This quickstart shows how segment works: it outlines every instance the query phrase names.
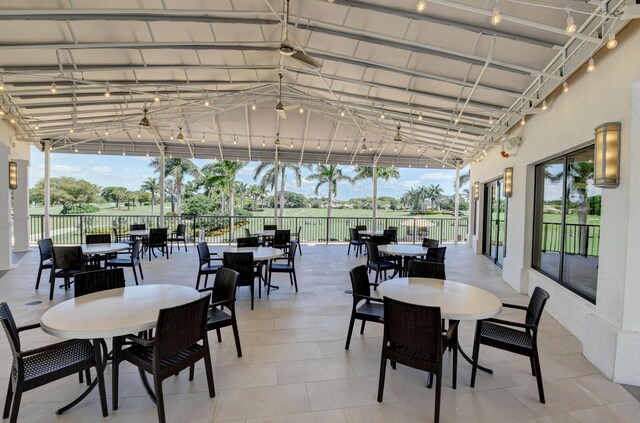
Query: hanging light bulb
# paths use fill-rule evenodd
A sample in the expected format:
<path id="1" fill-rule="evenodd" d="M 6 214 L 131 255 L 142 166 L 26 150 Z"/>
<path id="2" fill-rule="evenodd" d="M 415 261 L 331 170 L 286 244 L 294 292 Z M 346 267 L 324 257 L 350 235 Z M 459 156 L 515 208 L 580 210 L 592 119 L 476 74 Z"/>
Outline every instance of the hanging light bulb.
<path id="1" fill-rule="evenodd" d="M 101 149 L 98 149 L 97 154 L 99 155 L 103 154 L 102 153 Z"/>
<path id="2" fill-rule="evenodd" d="M 568 93 L 569 91 L 569 87 L 567 82 L 565 80 L 563 83 L 563 91 L 564 93 Z"/>
<path id="3" fill-rule="evenodd" d="M 263 136 L 262 145 L 263 147 L 266 146 L 265 136 L 264 138 Z"/>
<path id="4" fill-rule="evenodd" d="M 572 16 L 571 15 L 570 10 L 568 7 L 566 10 L 568 15 L 567 17 L 565 30 L 566 34 L 573 34 L 577 31 L 577 27 Z"/>
<path id="5" fill-rule="evenodd" d="M 522 126 L 524 126 L 526 123 L 526 118 L 524 115 L 521 119 L 520 124 Z"/>
<path id="6" fill-rule="evenodd" d="M 343 117 L 345 117 L 345 111 L 343 110 L 340 111 L 340 116 Z"/>
<path id="7" fill-rule="evenodd" d="M 39 130 L 39 125 L 37 121 L 36 120 L 34 128 L 35 130 Z"/>
<path id="8" fill-rule="evenodd" d="M 69 129 L 70 134 L 71 133 L 74 133 L 74 128 L 73 127 Z"/>
<path id="9" fill-rule="evenodd" d="M 170 140 L 174 140 L 174 136 L 173 131 L 170 136 Z"/>
<path id="10" fill-rule="evenodd" d="M 122 156 L 126 156 L 126 153 L 124 149 L 122 152 Z"/>
<path id="11" fill-rule="evenodd" d="M 160 98 L 157 90 L 154 98 L 154 102 L 160 102 Z"/>
<path id="12" fill-rule="evenodd" d="M 591 57 L 588 62 L 587 68 L 587 72 L 592 72 L 594 71 L 596 67 L 595 62 L 593 58 L 594 57 Z"/>
<path id="13" fill-rule="evenodd" d="M 494 124 L 494 120 L 491 114 L 490 115 L 489 120 L 489 124 L 492 125 Z"/>
<path id="14" fill-rule="evenodd" d="M 210 102 L 208 99 L 205 99 L 204 104 L 206 107 L 209 107 L 211 103 Z"/>
<path id="15" fill-rule="evenodd" d="M 108 129 L 105 129 L 104 135 L 107 136 L 109 135 L 109 133 Z"/>
<path id="16" fill-rule="evenodd" d="M 107 98 L 111 97 L 111 95 L 109 87 L 109 83 L 107 81 L 106 85 L 106 89 L 104 95 Z"/>
<path id="17" fill-rule="evenodd" d="M 304 108 L 301 106 L 300 105 L 299 112 L 301 114 L 305 113 L 304 112 Z"/>
<path id="18" fill-rule="evenodd" d="M 344 147 L 345 152 L 347 149 L 347 144 L 345 140 Z"/>
<path id="19" fill-rule="evenodd" d="M 427 163 L 425 163 L 425 168 L 428 168 L 429 167 Z"/>
<path id="20" fill-rule="evenodd" d="M 293 148 L 294 146 L 293 139 L 291 139 L 290 144 L 290 148 Z"/>
<path id="21" fill-rule="evenodd" d="M 205 141 L 205 133 L 203 132 L 201 140 L 201 143 L 204 143 Z M 235 141 L 234 139 L 234 143 L 235 145 Z"/>
<path id="22" fill-rule="evenodd" d="M 251 106 L 251 110 L 254 111 L 256 111 L 257 107 L 256 103 L 254 101 Z"/>
<path id="23" fill-rule="evenodd" d="M 548 109 L 548 105 L 546 101 L 547 100 L 543 100 L 542 105 L 542 110 L 545 111 Z"/>
<path id="24" fill-rule="evenodd" d="M 317 148 L 319 151 L 320 147 L 320 144 L 318 140 L 317 144 Z"/>
<path id="25" fill-rule="evenodd" d="M 279 134 L 278 132 L 274 143 L 275 146 L 279 146 L 280 144 Z"/>
<path id="26" fill-rule="evenodd" d="M 457 115 L 454 119 L 454 123 L 457 124 L 459 123 L 459 118 Z"/>
<path id="27" fill-rule="evenodd" d="M 78 149 L 76 146 L 74 149 L 75 154 L 76 153 L 78 153 Z"/>
<path id="28" fill-rule="evenodd" d="M 0 74 L 0 91 L 4 91 L 5 90 L 4 79 L 4 74 Z"/>
<path id="29" fill-rule="evenodd" d="M 421 121 L 423 120 L 423 117 L 421 111 L 418 116 L 418 120 Z"/>
<path id="30" fill-rule="evenodd" d="M 606 45 L 608 49 L 614 49 L 617 45 L 618 44 L 614 34 L 613 32 L 609 34 L 607 43 Z"/>
<path id="31" fill-rule="evenodd" d="M 141 135 L 140 128 L 137 134 L 137 138 L 141 138 Z"/>
<path id="32" fill-rule="evenodd" d="M 491 18 L 491 23 L 494 27 L 495 26 L 499 25 L 502 21 L 502 16 L 500 12 L 500 9 L 497 2 L 496 3 Z"/>
<path id="33" fill-rule="evenodd" d="M 57 87 L 55 83 L 55 81 L 53 81 L 50 89 L 50 92 L 54 94 L 57 93 Z"/>
<path id="34" fill-rule="evenodd" d="M 427 1 L 425 0 L 419 0 L 416 5 L 416 11 L 419 13 L 424 13 L 426 9 L 427 5 Z"/>
<path id="35" fill-rule="evenodd" d="M 237 143 L 237 138 L 235 135 L 233 139 L 233 144 L 236 145 Z M 204 133 L 203 135 L 203 140 L 204 138 Z"/>
<path id="36" fill-rule="evenodd" d="M 442 168 L 445 168 L 445 164 L 442 164 Z"/>
<path id="37" fill-rule="evenodd" d="M 397 148 L 398 147 L 394 146 L 394 153 L 397 152 Z"/>
<path id="38" fill-rule="evenodd" d="M 446 149 L 445 151 L 445 146 L 443 143 L 442 147 L 442 151 L 441 149 L 442 153 L 445 153 Z"/>
<path id="39" fill-rule="evenodd" d="M 362 151 L 366 151 L 368 149 L 366 143 L 366 138 L 363 138 L 363 143 L 361 149 Z"/>
<path id="40" fill-rule="evenodd" d="M 149 157 L 149 153 L 147 150 L 146 155 L 146 157 Z"/>
<path id="41" fill-rule="evenodd" d="M 383 110 L 380 114 L 379 119 L 381 120 L 385 120 L 386 117 L 384 112 Z"/>

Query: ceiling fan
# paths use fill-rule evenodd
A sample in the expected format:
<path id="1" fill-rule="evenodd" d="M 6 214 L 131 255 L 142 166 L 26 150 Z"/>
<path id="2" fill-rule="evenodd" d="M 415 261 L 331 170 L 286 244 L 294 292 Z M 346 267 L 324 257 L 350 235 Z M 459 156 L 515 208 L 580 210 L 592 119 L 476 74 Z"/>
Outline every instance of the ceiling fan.
<path id="1" fill-rule="evenodd" d="M 145 129 L 147 132 L 153 136 L 157 135 L 162 127 L 166 127 L 166 125 L 159 125 L 155 124 L 149 119 L 148 114 L 149 110 L 145 105 L 142 110 L 143 110 L 143 116 L 139 122 L 139 128 Z"/>
<path id="2" fill-rule="evenodd" d="M 302 64 L 313 69 L 318 69 L 320 65 L 317 61 L 300 50 L 296 50 L 293 43 L 289 39 L 288 35 L 289 29 L 289 4 L 290 0 L 286 0 L 285 7 L 284 36 L 282 41 L 278 50 L 280 54 L 290 57 L 298 61 Z"/>
<path id="3" fill-rule="evenodd" d="M 279 73 L 279 89 L 278 102 L 275 107 L 276 112 L 281 119 L 286 119 L 286 111 L 295 109 L 299 107 L 299 105 L 292 105 L 284 106 L 282 102 L 282 80 L 283 76 L 282 73 Z"/>

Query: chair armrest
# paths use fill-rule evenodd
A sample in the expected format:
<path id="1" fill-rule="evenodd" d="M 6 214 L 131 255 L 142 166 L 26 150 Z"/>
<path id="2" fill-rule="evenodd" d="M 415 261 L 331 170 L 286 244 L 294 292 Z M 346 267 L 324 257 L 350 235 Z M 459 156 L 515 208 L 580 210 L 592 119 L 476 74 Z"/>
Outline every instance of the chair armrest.
<path id="1" fill-rule="evenodd" d="M 125 334 L 124 339 L 128 340 L 140 345 L 147 347 L 155 345 L 155 339 L 148 340 L 135 335 L 126 335 Z"/>
<path id="2" fill-rule="evenodd" d="M 374 302 L 382 303 L 384 302 L 383 299 L 376 297 L 367 296 L 361 295 L 357 295 L 357 294 L 353 296 L 361 300 L 375 301 Z"/>
<path id="3" fill-rule="evenodd" d="M 28 324 L 17 328 L 18 333 L 19 332 L 33 329 L 38 328 L 40 327 L 40 323 L 31 323 L 33 324 Z"/>
<path id="4" fill-rule="evenodd" d="M 451 322 L 450 320 L 450 324 L 448 329 L 444 335 L 443 334 L 443 339 L 448 340 L 450 340 L 453 336 L 458 327 L 459 321 Z"/>
<path id="5" fill-rule="evenodd" d="M 504 303 L 503 302 L 503 307 L 516 309 L 525 310 L 525 311 L 528 310 L 528 307 L 514 304 Z"/>
<path id="6" fill-rule="evenodd" d="M 237 300 L 233 299 L 228 299 L 230 300 L 226 300 L 215 302 L 210 304 L 210 307 L 214 308 L 215 307 L 228 304 L 234 303 Z"/>
<path id="7" fill-rule="evenodd" d="M 516 327 L 533 330 L 537 330 L 537 327 L 535 326 L 522 323 L 503 320 L 503 319 L 490 318 L 483 321 L 485 321 L 491 322 L 499 324 L 504 325 Z"/>
<path id="8" fill-rule="evenodd" d="M 25 351 L 18 352 L 18 355 L 23 358 L 26 357 L 41 353 L 55 350 L 64 345 L 78 342 L 78 340 L 69 340 L 61 342 L 40 347 Z"/>
<path id="9" fill-rule="evenodd" d="M 198 292 L 203 293 L 207 292 L 211 292 L 213 291 L 213 287 L 210 287 L 206 288 L 198 289 Z"/>

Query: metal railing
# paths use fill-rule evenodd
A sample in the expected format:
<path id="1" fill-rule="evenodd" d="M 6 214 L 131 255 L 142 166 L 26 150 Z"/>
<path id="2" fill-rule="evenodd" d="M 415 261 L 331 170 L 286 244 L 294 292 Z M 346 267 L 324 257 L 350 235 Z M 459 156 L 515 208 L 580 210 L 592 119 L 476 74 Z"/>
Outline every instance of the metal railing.
<path id="1" fill-rule="evenodd" d="M 581 255 L 585 257 L 595 257 L 599 256 L 600 225 L 578 224 L 565 224 L 565 230 L 564 249 L 566 254 Z M 541 248 L 543 252 L 561 252 L 562 244 L 562 223 L 554 223 L 544 222 L 542 225 L 542 244 Z"/>
<path id="2" fill-rule="evenodd" d="M 173 231 L 180 222 L 187 226 L 187 238 L 194 243 L 202 239 L 210 243 L 228 243 L 232 241 L 229 229 L 232 221 L 234 225 L 234 239 L 244 236 L 244 227 L 252 234 L 262 230 L 265 224 L 278 224 L 278 229 L 289 229 L 293 233 L 300 231 L 299 240 L 303 242 L 325 243 L 334 242 L 349 242 L 349 229 L 361 224 L 370 229 L 386 229 L 390 227 L 397 227 L 398 242 L 421 243 L 423 238 L 428 237 L 444 242 L 454 242 L 454 218 L 417 218 L 405 217 L 377 219 L 377 228 L 372 228 L 372 218 L 356 217 L 283 217 L 276 220 L 272 217 L 260 216 L 248 216 L 183 215 L 181 216 L 165 216 L 164 226 Z M 50 215 L 50 234 L 55 244 L 78 244 L 84 242 L 85 235 L 99 233 L 112 233 L 115 228 L 120 235 L 126 234 L 131 224 L 145 224 L 147 228 L 156 228 L 160 226 L 159 216 L 139 215 L 126 215 L 120 216 L 87 214 L 89 215 Z M 33 244 L 43 238 L 43 225 L 44 215 L 34 213 L 30 218 L 30 239 Z M 459 218 L 459 241 L 466 241 L 467 236 L 468 218 Z"/>

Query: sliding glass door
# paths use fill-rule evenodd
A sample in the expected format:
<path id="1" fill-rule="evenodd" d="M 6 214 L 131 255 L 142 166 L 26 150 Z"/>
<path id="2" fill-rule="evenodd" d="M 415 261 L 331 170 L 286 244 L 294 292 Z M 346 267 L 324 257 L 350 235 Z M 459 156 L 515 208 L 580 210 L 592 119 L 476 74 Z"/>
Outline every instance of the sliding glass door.
<path id="1" fill-rule="evenodd" d="M 492 260 L 498 266 L 502 267 L 506 244 L 506 199 L 503 194 L 503 178 L 484 184 L 484 209 L 483 254 Z"/>

